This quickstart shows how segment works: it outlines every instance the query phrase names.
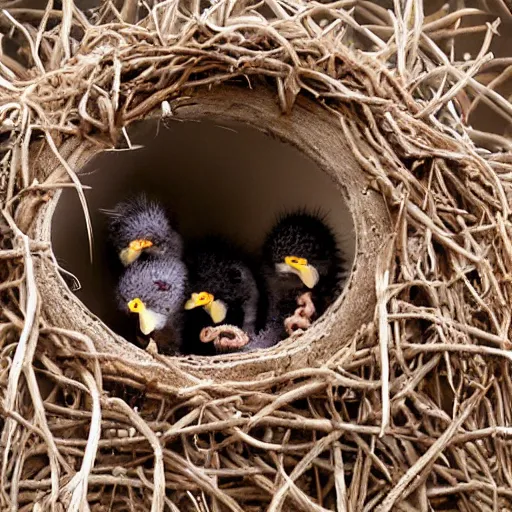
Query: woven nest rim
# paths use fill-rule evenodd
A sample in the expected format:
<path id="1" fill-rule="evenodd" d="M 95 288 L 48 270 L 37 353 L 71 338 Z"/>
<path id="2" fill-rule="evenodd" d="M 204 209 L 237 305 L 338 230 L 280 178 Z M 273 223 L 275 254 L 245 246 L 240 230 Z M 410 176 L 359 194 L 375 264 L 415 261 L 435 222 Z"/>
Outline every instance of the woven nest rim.
<path id="1" fill-rule="evenodd" d="M 42 306 L 45 314 L 63 329 L 72 326 L 92 339 L 99 353 L 113 365 L 126 372 L 126 365 L 146 373 L 149 379 L 154 379 L 155 368 L 159 370 L 158 380 L 164 383 L 176 383 L 177 375 L 169 376 L 168 362 L 187 381 L 187 375 L 225 380 L 247 380 L 269 371 L 278 374 L 326 361 L 360 329 L 362 324 L 372 320 L 375 304 L 374 271 L 379 250 L 390 227 L 386 208 L 381 195 L 370 189 L 366 178 L 350 152 L 335 116 L 310 99 L 300 97 L 290 115 L 282 115 L 271 91 L 260 88 L 253 90 L 233 86 L 223 85 L 210 90 L 197 90 L 189 99 L 175 102 L 173 110 L 175 120 L 213 120 L 220 123 L 241 122 L 295 147 L 312 160 L 329 176 L 347 204 L 353 218 L 357 248 L 351 273 L 342 294 L 329 310 L 308 331 L 285 340 L 273 348 L 246 354 L 234 354 L 209 357 L 193 356 L 169 358 L 149 353 L 135 346 L 113 332 L 75 297 L 55 266 L 47 265 L 36 266 L 36 280 L 47 299 Z M 47 203 L 42 203 L 35 218 L 34 229 L 36 241 L 51 244 L 51 222 L 60 197 L 60 191 Z M 68 162 L 76 169 L 82 168 L 92 158 L 102 152 L 101 148 L 93 145 L 85 146 L 79 139 L 66 141 L 67 151 L 62 148 L 61 154 L 69 153 Z M 65 177 L 63 165 L 48 167 L 48 162 L 54 161 L 54 154 L 49 147 L 40 153 L 35 165 L 42 169 L 52 168 L 52 175 Z M 155 110 L 133 122 L 162 118 L 161 111 Z M 67 304 L 62 312 L 62 300 Z M 183 385 L 182 379 L 178 377 L 179 384 Z"/>

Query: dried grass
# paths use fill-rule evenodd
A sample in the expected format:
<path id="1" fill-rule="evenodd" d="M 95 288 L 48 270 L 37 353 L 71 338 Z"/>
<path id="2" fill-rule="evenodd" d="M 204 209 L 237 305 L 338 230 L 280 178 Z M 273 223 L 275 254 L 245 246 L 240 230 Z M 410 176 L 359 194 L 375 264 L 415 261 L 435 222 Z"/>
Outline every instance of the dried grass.
<path id="1" fill-rule="evenodd" d="M 512 398 L 511 369 L 512 227 L 510 220 L 512 155 L 479 148 L 465 122 L 478 101 L 487 102 L 510 123 L 512 106 L 492 88 L 510 75 L 508 60 L 496 63 L 488 52 L 497 22 L 477 28 L 485 33 L 481 52 L 470 62 L 454 62 L 452 47 L 463 30 L 459 22 L 476 11 L 441 12 L 425 21 L 420 1 L 395 2 L 394 13 L 362 1 L 355 16 L 351 0 L 329 4 L 266 0 L 260 3 L 219 1 L 202 10 L 200 1 L 137 4 L 128 0 L 117 9 L 110 1 L 87 18 L 70 0 L 63 0 L 62 10 L 4 12 L 0 26 L 11 25 L 29 63 L 26 67 L 0 54 L 1 192 L 4 219 L 1 260 L 0 388 L 2 413 L 0 503 L 1 510 L 166 510 L 229 511 L 334 510 L 344 511 L 437 510 L 492 511 L 512 509 Z M 87 219 L 87 207 L 78 175 L 59 152 L 62 142 L 74 136 L 108 149 L 114 146 L 124 127 L 164 105 L 166 111 L 194 90 L 228 81 L 274 89 L 283 112 L 291 111 L 298 94 L 309 95 L 338 117 L 340 126 L 371 186 L 382 194 L 395 227 L 374 274 L 377 297 L 374 321 L 340 344 L 321 365 L 244 382 L 215 382 L 195 378 L 195 386 L 164 389 L 138 378 L 109 373 L 98 354 L 95 341 L 77 330 L 56 327 L 46 318 L 33 269 L 35 260 L 47 259 L 56 264 L 49 247 L 32 239 L 18 227 L 27 221 L 27 201 L 41 202 L 59 186 L 32 172 L 32 142 L 43 139 L 62 164 L 81 199 Z M 477 77 L 495 66 L 494 77 L 485 85 Z"/>

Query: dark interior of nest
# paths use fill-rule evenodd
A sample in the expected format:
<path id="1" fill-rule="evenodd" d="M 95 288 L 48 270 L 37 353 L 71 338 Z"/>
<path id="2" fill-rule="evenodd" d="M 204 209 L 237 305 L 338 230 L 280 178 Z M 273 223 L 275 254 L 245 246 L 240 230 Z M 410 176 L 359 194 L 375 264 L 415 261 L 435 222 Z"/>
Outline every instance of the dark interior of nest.
<path id="1" fill-rule="evenodd" d="M 76 191 L 70 188 L 63 190 L 52 223 L 52 242 L 57 261 L 65 272 L 62 276 L 84 305 L 115 332 L 144 349 L 150 339 L 141 335 L 136 314 L 120 310 L 116 298 L 116 287 L 119 280 L 119 258 L 108 241 L 108 215 L 104 211 L 140 192 L 164 205 L 172 214 L 171 222 L 182 236 L 186 253 L 188 244 L 210 235 L 219 235 L 241 248 L 251 264 L 260 289 L 257 330 L 265 327 L 267 305 L 265 288 L 260 286 L 264 282 L 259 274 L 262 246 L 270 229 L 283 214 L 299 210 L 320 214 L 331 230 L 344 261 L 342 274 L 348 274 L 355 255 L 355 237 L 352 217 L 344 200 L 341 186 L 296 148 L 248 126 L 237 123 L 221 126 L 213 122 L 172 121 L 165 126 L 157 120 L 145 120 L 128 129 L 128 139 L 137 149 L 105 152 L 93 158 L 78 174 L 85 190 L 93 231 L 93 258 L 91 263 L 85 220 Z M 185 354 L 202 355 L 211 353 L 201 349 L 205 344 L 193 344 L 186 348 L 188 341 L 184 339 Z M 343 290 L 343 275 L 336 290 L 337 297 Z"/>

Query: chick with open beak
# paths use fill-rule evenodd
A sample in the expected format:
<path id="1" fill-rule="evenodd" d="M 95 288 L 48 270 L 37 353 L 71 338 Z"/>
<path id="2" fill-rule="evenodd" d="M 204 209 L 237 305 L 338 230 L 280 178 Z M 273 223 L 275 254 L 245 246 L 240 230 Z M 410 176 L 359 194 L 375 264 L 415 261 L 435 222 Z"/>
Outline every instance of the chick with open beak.
<path id="1" fill-rule="evenodd" d="M 253 338 L 246 349 L 261 348 L 272 346 L 292 332 L 296 328 L 307 328 L 316 317 L 322 314 L 340 291 L 340 274 L 343 262 L 333 232 L 320 216 L 301 211 L 285 215 L 272 227 L 265 240 L 262 253 L 262 271 L 265 282 L 268 309 L 265 328 Z"/>
<path id="2" fill-rule="evenodd" d="M 172 355 L 180 354 L 182 339 L 182 327 L 183 314 L 182 310 L 187 284 L 187 269 L 183 262 L 177 258 L 169 257 L 163 257 L 136 261 L 126 269 L 119 282 L 117 289 L 117 297 L 120 310 L 137 315 L 140 330 L 143 334 L 152 338 L 162 352 Z"/>
<path id="3" fill-rule="evenodd" d="M 165 210 L 158 202 L 148 199 L 146 195 L 142 194 L 132 199 L 118 203 L 113 210 L 102 210 L 109 215 L 109 232 L 111 240 L 122 264 L 127 267 L 143 256 L 167 256 L 181 258 L 183 251 L 183 242 L 180 234 L 172 227 Z"/>
<path id="4" fill-rule="evenodd" d="M 202 307 L 209 316 L 214 324 L 219 324 L 225 320 L 227 313 L 227 305 L 222 300 L 216 299 L 213 294 L 203 291 L 199 293 L 192 293 L 190 299 L 185 304 L 185 310 L 191 310 L 197 307 Z"/>
<path id="5" fill-rule="evenodd" d="M 254 333 L 256 321 L 259 296 L 257 285 L 252 272 L 244 257 L 238 249 L 219 237 L 210 236 L 190 245 L 185 258 L 189 271 L 189 289 L 184 307 L 185 311 L 185 343 L 190 353 L 201 354 L 209 354 L 236 349 L 236 346 L 231 347 L 229 342 L 219 343 L 198 343 L 203 329 L 222 325 L 234 326 L 242 329 L 247 333 Z"/>
<path id="6" fill-rule="evenodd" d="M 311 289 L 315 287 L 318 282 L 320 276 L 316 268 L 311 264 L 309 264 L 307 258 L 291 255 L 289 256 L 285 256 L 284 261 L 275 264 L 276 270 L 279 273 L 292 273 L 298 276 L 305 286 Z"/>

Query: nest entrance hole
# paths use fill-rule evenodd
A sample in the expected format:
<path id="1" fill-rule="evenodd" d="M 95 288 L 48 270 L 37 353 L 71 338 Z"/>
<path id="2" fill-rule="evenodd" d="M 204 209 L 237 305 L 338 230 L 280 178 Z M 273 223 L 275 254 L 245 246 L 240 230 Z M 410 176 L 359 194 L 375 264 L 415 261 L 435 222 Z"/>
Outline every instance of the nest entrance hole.
<path id="1" fill-rule="evenodd" d="M 79 279 L 82 288 L 75 293 L 86 306 L 116 332 L 128 338 L 133 337 L 133 331 L 124 314 L 117 311 L 113 293 L 116 278 L 111 271 L 109 248 L 106 242 L 106 216 L 99 209 L 113 208 L 116 203 L 139 191 L 144 191 L 161 201 L 173 210 L 185 240 L 213 233 L 224 235 L 239 244 L 251 254 L 257 256 L 266 233 L 280 213 L 300 208 L 321 211 L 336 234 L 338 243 L 350 266 L 355 254 L 355 239 L 353 221 L 339 185 L 312 160 L 293 147 L 240 122 L 220 123 L 210 120 L 161 123 L 157 118 L 136 123 L 128 132 L 131 144 L 144 146 L 137 150 L 101 153 L 94 158 L 79 172 L 82 183 L 90 187 L 86 194 L 92 220 L 94 239 L 94 256 L 92 265 L 89 259 L 88 243 L 83 214 L 76 192 L 71 189 L 64 190 L 58 203 L 52 223 L 52 241 L 56 257 L 61 266 Z"/>

